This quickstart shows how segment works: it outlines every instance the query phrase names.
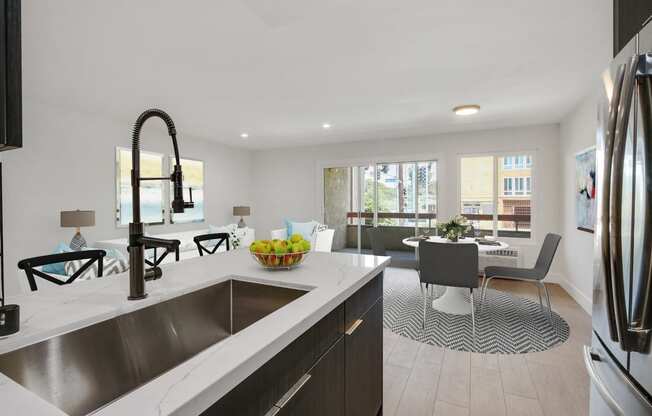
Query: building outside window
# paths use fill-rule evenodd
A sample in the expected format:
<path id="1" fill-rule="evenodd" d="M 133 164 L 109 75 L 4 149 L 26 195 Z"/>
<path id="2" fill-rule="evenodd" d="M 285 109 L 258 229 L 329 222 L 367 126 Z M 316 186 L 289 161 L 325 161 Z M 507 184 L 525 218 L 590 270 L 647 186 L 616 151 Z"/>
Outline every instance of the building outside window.
<path id="1" fill-rule="evenodd" d="M 460 159 L 460 181 L 461 213 L 467 215 L 473 224 L 477 234 L 519 238 L 530 238 L 531 234 L 532 185 L 531 181 L 532 169 L 532 155 L 526 154 L 493 156 L 465 156 Z"/>

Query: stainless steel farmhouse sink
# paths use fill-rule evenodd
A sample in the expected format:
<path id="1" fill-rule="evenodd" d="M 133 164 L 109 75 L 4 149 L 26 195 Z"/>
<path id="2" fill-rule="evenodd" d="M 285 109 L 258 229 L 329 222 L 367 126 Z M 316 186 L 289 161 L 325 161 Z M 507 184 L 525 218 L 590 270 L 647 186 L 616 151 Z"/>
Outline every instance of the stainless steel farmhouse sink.
<path id="1" fill-rule="evenodd" d="M 90 413 L 180 364 L 208 347 L 227 338 L 303 295 L 307 291 L 231 279 L 166 301 L 33 344 L 0 356 L 0 371 L 10 378 L 70 415 L 82 415 Z"/>

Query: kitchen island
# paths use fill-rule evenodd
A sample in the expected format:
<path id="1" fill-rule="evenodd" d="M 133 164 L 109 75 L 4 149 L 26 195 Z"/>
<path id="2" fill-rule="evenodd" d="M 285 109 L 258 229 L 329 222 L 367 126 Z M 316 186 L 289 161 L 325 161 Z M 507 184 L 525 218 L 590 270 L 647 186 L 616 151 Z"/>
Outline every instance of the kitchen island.
<path id="1" fill-rule="evenodd" d="M 344 377 L 351 382 L 331 383 L 353 388 L 366 378 L 373 382 L 373 389 L 341 404 L 342 414 L 360 414 L 358 406 L 365 406 L 365 394 L 377 401 L 377 385 L 382 386 L 382 368 L 364 369 L 365 357 L 382 356 L 382 334 L 379 322 L 382 318 L 382 273 L 390 258 L 338 253 L 312 253 L 300 267 L 289 271 L 268 271 L 257 265 L 245 249 L 187 260 L 164 266 L 162 279 L 147 283 L 148 298 L 140 301 L 127 301 L 128 277 L 124 274 L 42 291 L 16 297 L 11 301 L 21 305 L 21 332 L 0 340 L 0 355 L 58 335 L 82 328 L 230 280 L 272 285 L 307 291 L 303 295 L 227 338 L 212 345 L 175 367 L 95 411 L 95 415 L 180 415 L 223 414 L 226 410 L 249 405 L 240 401 L 243 396 L 253 400 L 263 396 L 270 402 L 269 414 L 298 414 L 291 408 L 309 400 L 296 393 L 303 385 L 319 386 L 320 380 L 316 373 L 328 373 L 329 377 Z M 63 411 L 0 373 L 0 401 L 4 414 L 64 415 Z M 314 356 L 314 363 L 306 363 L 305 375 L 297 364 L 282 374 L 282 366 L 304 351 Z M 271 391 L 259 392 L 274 382 L 259 380 L 278 373 L 278 383 Z M 339 372 L 326 372 L 340 362 L 344 365 Z M 352 392 L 336 391 L 329 394 L 352 396 Z M 75 362 L 59 364 L 74 368 Z M 371 337 L 361 338 L 368 333 Z"/>

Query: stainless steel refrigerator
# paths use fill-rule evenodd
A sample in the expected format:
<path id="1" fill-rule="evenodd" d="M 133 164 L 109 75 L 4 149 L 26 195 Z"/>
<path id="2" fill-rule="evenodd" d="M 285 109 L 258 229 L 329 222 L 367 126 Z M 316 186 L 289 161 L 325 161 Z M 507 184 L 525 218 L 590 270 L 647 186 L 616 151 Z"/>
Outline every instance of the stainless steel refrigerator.
<path id="1" fill-rule="evenodd" d="M 599 105 L 596 155 L 597 217 L 595 236 L 593 300 L 593 332 L 592 345 L 584 348 L 585 363 L 591 378 L 591 416 L 616 415 L 652 415 L 652 354 L 650 348 L 652 319 L 652 23 L 648 25 L 622 50 L 602 76 L 601 97 Z"/>

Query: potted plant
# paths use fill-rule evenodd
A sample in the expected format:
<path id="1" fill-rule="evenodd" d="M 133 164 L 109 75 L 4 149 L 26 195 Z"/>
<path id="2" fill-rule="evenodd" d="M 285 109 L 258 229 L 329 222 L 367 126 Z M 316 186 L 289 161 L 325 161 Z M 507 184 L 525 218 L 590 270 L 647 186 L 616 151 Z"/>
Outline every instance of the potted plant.
<path id="1" fill-rule="evenodd" d="M 441 236 L 453 242 L 457 242 L 459 238 L 469 231 L 471 227 L 468 223 L 468 219 L 461 215 L 457 215 L 452 218 L 446 223 L 439 224 L 437 228 Z"/>

